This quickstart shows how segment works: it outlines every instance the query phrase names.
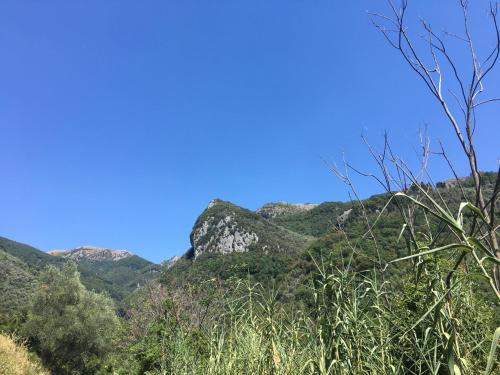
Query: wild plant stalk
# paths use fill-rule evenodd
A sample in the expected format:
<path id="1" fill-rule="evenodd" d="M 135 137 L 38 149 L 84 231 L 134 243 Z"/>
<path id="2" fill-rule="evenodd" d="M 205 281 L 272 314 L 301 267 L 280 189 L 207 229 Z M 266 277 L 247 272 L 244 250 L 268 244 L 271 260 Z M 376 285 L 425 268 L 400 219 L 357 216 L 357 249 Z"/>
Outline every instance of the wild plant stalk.
<path id="1" fill-rule="evenodd" d="M 475 195 L 473 205 L 477 207 L 485 224 L 481 229 L 495 258 L 500 261 L 500 252 L 495 225 L 495 203 L 498 196 L 497 186 L 490 199 L 486 199 L 483 192 L 474 139 L 474 135 L 477 125 L 477 111 L 484 105 L 498 102 L 500 98 L 490 97 L 483 98 L 485 90 L 485 84 L 496 66 L 500 56 L 500 31 L 498 23 L 498 2 L 490 3 L 489 14 L 492 26 L 493 48 L 485 54 L 485 58 L 481 60 L 475 46 L 470 26 L 469 1 L 459 0 L 460 8 L 463 18 L 463 37 L 447 32 L 444 36 L 453 36 L 464 42 L 465 52 L 469 57 L 469 73 L 461 73 L 458 62 L 452 58 L 443 36 L 438 35 L 428 22 L 421 20 L 422 27 L 425 34 L 424 42 L 429 53 L 427 57 L 419 52 L 418 45 L 412 38 L 407 24 L 408 0 L 402 0 L 399 8 L 389 0 L 390 14 L 373 13 L 373 23 L 393 48 L 397 50 L 411 69 L 424 83 L 432 97 L 436 99 L 452 130 L 468 163 L 474 184 Z M 497 263 L 493 268 L 493 279 L 496 289 L 500 290 L 500 267 Z M 455 106 L 452 102 L 458 103 L 458 112 L 454 113 Z M 461 254 L 458 259 L 464 259 Z M 452 78 L 447 81 L 446 76 Z M 500 184 L 498 178 L 496 186 Z"/>

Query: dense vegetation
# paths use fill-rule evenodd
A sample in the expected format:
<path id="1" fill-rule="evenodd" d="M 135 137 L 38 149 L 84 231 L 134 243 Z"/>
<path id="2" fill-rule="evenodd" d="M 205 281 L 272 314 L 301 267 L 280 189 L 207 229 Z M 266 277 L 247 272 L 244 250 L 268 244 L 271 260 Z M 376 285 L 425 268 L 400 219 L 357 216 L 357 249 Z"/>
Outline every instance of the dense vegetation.
<path id="1" fill-rule="evenodd" d="M 28 305 L 31 296 L 34 290 L 34 277 L 25 263 L 1 250 L 0 251 L 0 275 L 2 275 L 0 279 L 0 294 L 2 297 L 0 301 L 0 312 L 6 313 L 8 312 L 17 311 Z"/>
<path id="2" fill-rule="evenodd" d="M 42 269 L 48 265 L 60 265 L 64 262 L 61 258 L 54 257 L 31 246 L 21 243 L 2 237 L 0 237 L 0 249 L 9 254 L 17 258 L 32 268 L 37 270 Z"/>
<path id="3" fill-rule="evenodd" d="M 115 261 L 99 261 L 97 262 L 83 261 L 78 262 L 78 269 L 81 274 L 82 282 L 87 288 L 95 291 L 108 293 L 116 301 L 121 302 L 125 300 L 138 286 L 142 285 L 147 281 L 157 277 L 162 268 L 138 256 L 134 255 L 127 258 Z"/>
<path id="4" fill-rule="evenodd" d="M 343 213 L 351 208 L 351 204 L 338 202 L 325 202 L 308 211 L 276 216 L 270 219 L 273 222 L 279 225 L 301 234 L 315 237 L 319 237 L 326 234 L 333 228 L 337 226 L 337 222 L 335 219 Z"/>

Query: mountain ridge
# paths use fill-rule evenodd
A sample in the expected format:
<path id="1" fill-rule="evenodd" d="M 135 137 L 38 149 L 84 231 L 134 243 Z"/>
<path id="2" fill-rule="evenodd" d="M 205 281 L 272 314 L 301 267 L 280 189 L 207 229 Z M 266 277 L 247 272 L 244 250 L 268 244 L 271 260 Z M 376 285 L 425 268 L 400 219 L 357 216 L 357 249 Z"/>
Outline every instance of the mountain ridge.
<path id="1" fill-rule="evenodd" d="M 135 255 L 127 250 L 122 250 L 107 248 L 103 248 L 92 246 L 81 246 L 76 248 L 67 250 L 51 250 L 46 253 L 51 255 L 73 260 L 77 262 L 82 260 L 95 261 L 101 261 L 106 260 L 117 261 L 123 259 L 128 258 Z"/>
<path id="2" fill-rule="evenodd" d="M 279 202 L 268 202 L 270 203 L 265 203 L 262 207 L 258 208 L 255 212 L 266 218 L 273 218 L 279 216 L 301 212 L 305 212 L 310 210 L 318 206 L 318 203 L 301 203 Z"/>

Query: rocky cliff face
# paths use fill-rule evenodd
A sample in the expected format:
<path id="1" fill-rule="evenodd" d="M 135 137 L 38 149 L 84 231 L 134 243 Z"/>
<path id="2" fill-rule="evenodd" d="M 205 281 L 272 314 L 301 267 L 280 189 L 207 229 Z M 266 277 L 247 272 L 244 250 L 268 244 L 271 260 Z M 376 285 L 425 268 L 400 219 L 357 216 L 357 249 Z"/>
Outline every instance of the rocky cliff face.
<path id="1" fill-rule="evenodd" d="M 340 228 L 342 228 L 346 225 L 345 224 L 349 218 L 353 210 L 354 209 L 347 209 L 349 210 L 345 210 L 342 214 L 337 217 L 337 223 Z"/>
<path id="2" fill-rule="evenodd" d="M 77 262 L 84 260 L 87 261 L 116 261 L 127 258 L 133 256 L 131 252 L 124 250 L 117 250 L 106 248 L 101 248 L 89 246 L 84 246 L 69 250 L 53 250 L 48 252 L 49 254 L 73 260 Z"/>
<path id="3" fill-rule="evenodd" d="M 213 216 L 209 216 L 192 232 L 192 241 L 194 252 L 196 257 L 205 252 L 214 252 L 224 254 L 235 252 L 247 252 L 252 244 L 258 244 L 259 238 L 257 234 L 249 231 L 239 225 L 234 215 L 230 215 L 220 218 Z"/>
<path id="4" fill-rule="evenodd" d="M 246 252 L 256 250 L 260 250 L 266 253 L 270 251 L 294 251 L 305 246 L 309 239 L 270 222 L 261 215 L 221 200 L 212 200 L 194 225 L 191 235 L 192 252 L 195 258 L 205 253 L 216 253 L 225 254 L 237 252 Z"/>
<path id="5" fill-rule="evenodd" d="M 169 269 L 174 266 L 181 257 L 179 256 L 174 256 L 170 258 L 161 262 L 161 265 L 167 269 Z"/>

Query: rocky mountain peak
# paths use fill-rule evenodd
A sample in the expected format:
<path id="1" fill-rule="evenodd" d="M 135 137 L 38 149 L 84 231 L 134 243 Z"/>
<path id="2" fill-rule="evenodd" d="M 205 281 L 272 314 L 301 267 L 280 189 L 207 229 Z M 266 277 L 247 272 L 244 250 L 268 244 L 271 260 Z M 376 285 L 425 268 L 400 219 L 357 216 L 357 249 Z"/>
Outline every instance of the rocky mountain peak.
<path id="1" fill-rule="evenodd" d="M 252 211 L 219 199 L 214 199 L 209 204 L 207 208 L 200 216 L 196 222 L 191 233 L 191 253 L 196 258 L 205 253 L 213 253 L 226 254 L 238 252 L 261 251 L 266 254 L 270 252 L 295 251 L 305 245 L 310 239 L 290 231 L 271 222 L 262 215 Z"/>
<path id="2" fill-rule="evenodd" d="M 116 261 L 130 257 L 134 255 L 134 254 L 126 250 L 118 250 L 106 248 L 100 248 L 92 246 L 82 246 L 77 248 L 68 250 L 56 250 L 48 251 L 49 254 L 62 257 L 73 260 L 77 262 L 85 260 L 88 261 L 102 261 L 106 260 L 111 261 Z"/>

